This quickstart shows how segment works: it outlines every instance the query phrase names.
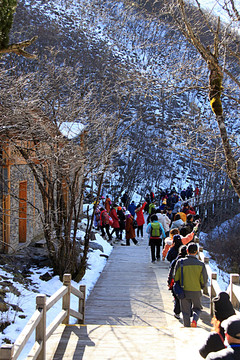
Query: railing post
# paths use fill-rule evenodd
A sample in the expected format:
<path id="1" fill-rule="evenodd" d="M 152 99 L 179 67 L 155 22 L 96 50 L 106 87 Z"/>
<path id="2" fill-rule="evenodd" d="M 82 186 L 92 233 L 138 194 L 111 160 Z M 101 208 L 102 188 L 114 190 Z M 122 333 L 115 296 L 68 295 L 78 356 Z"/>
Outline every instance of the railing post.
<path id="1" fill-rule="evenodd" d="M 14 344 L 3 344 L 0 349 L 0 359 L 3 360 L 11 360 L 14 352 Z"/>
<path id="2" fill-rule="evenodd" d="M 239 302 L 235 295 L 234 296 L 233 288 L 233 284 L 235 284 L 239 285 L 239 274 L 230 274 L 230 300 L 234 308 L 237 308 L 235 309 L 239 310 Z"/>
<path id="3" fill-rule="evenodd" d="M 217 280 L 217 273 L 213 273 L 211 274 L 210 285 L 210 313 L 212 317 L 213 315 L 213 304 L 212 300 L 216 295 L 213 285 L 213 280 Z"/>
<path id="4" fill-rule="evenodd" d="M 63 320 L 63 324 L 69 324 L 70 305 L 71 285 L 71 274 L 64 274 L 63 277 L 63 285 L 68 287 L 68 291 L 66 295 L 65 294 L 62 300 L 62 309 L 67 311 L 67 315 L 65 319 Z"/>
<path id="5" fill-rule="evenodd" d="M 209 295 L 208 290 L 208 289 L 207 285 L 206 285 L 203 290 L 203 292 L 205 295 Z M 209 258 L 208 257 L 204 257 L 204 264 L 209 264 Z"/>
<path id="6" fill-rule="evenodd" d="M 81 299 L 79 299 L 79 307 L 78 312 L 82 314 L 83 318 L 83 319 L 78 321 L 79 324 L 84 324 L 85 322 L 85 304 L 86 290 L 86 286 L 84 285 L 80 285 L 79 289 L 82 294 L 83 294 L 83 298 Z"/>
<path id="7" fill-rule="evenodd" d="M 42 343 L 42 348 L 37 358 L 37 360 L 45 360 L 46 358 L 46 295 L 41 294 L 36 297 L 36 309 L 42 312 L 42 317 L 39 323 L 36 328 L 36 336 L 35 338 L 36 342 L 41 343 Z"/>

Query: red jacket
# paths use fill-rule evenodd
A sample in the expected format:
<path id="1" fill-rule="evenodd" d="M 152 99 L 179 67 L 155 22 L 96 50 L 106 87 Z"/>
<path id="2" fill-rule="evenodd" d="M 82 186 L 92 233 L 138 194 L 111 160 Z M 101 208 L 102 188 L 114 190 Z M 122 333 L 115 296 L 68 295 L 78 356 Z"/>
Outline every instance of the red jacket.
<path id="1" fill-rule="evenodd" d="M 106 226 L 104 225 L 109 224 L 109 216 L 106 211 L 107 210 L 103 210 L 102 212 L 101 210 L 100 217 L 100 226 Z"/>
<path id="2" fill-rule="evenodd" d="M 148 202 L 144 202 L 142 206 L 140 207 L 142 208 L 137 208 L 135 211 L 137 217 L 136 218 L 136 219 L 138 226 L 142 226 L 145 222 L 143 211 L 147 203 Z"/>
<path id="3" fill-rule="evenodd" d="M 113 224 L 111 226 L 114 228 L 120 228 L 119 221 L 116 210 L 114 209 L 116 208 L 112 208 L 110 212 L 110 215 L 113 220 Z"/>

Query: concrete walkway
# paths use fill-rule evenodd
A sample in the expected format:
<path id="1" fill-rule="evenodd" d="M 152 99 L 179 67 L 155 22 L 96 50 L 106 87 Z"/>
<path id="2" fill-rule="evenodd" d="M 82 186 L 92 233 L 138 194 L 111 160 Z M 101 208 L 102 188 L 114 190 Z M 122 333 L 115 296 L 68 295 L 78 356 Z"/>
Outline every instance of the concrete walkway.
<path id="1" fill-rule="evenodd" d="M 162 261 L 152 264 L 150 260 L 150 249 L 147 245 L 147 238 L 139 241 L 140 246 L 135 246 L 132 242 L 130 247 L 122 246 L 116 244 L 99 279 L 87 300 L 85 326 L 60 326 L 48 342 L 48 359 L 105 359 L 120 359 L 149 360 L 153 359 L 170 360 L 195 360 L 202 359 L 198 353 L 198 348 L 204 341 L 210 329 L 209 305 L 207 297 L 203 297 L 203 311 L 196 329 L 182 327 L 182 322 L 175 319 L 173 315 L 173 298 L 167 286 L 167 279 L 169 263 Z"/>

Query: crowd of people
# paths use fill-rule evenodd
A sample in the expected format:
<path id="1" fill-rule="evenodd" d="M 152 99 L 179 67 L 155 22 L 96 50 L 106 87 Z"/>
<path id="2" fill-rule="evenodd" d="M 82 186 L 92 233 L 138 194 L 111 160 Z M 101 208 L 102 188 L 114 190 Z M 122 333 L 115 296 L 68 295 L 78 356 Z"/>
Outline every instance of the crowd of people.
<path id="1" fill-rule="evenodd" d="M 199 229 L 200 217 L 185 199 L 191 194 L 178 194 L 173 190 L 169 193 L 163 193 L 158 205 L 153 192 L 146 195 L 145 201 L 137 204 L 129 199 L 128 192 L 121 197 L 122 205 L 111 201 L 110 196 L 103 197 L 97 207 L 95 215 L 95 226 L 101 230 L 103 238 L 106 233 L 110 242 L 115 232 L 116 241 L 123 241 L 123 231 L 125 231 L 126 243 L 121 245 L 130 246 L 130 240 L 138 246 L 140 238 L 144 237 L 143 228 L 146 219 L 147 225 L 146 230 L 152 263 L 162 260 L 169 262 L 169 272 L 167 282 L 169 289 L 172 293 L 174 301 L 173 313 L 176 318 L 180 320 L 180 314 L 182 313 L 184 327 L 196 327 L 202 309 L 201 302 L 202 290 L 207 284 L 208 278 L 205 264 L 198 257 L 198 246 L 195 240 Z M 212 321 L 214 331 L 210 335 L 200 350 L 200 355 L 208 360 L 215 359 L 239 359 L 239 355 L 240 337 L 240 319 L 233 316 L 235 312 L 232 306 L 227 293 L 221 292 L 213 301 L 213 309 L 214 315 Z M 183 288 L 184 297 L 180 299 L 175 289 L 176 282 Z M 226 350 L 225 343 L 225 335 L 230 348 Z M 199 192 L 195 190 L 195 196 L 199 196 Z M 224 324 L 229 317 L 229 323 Z"/>

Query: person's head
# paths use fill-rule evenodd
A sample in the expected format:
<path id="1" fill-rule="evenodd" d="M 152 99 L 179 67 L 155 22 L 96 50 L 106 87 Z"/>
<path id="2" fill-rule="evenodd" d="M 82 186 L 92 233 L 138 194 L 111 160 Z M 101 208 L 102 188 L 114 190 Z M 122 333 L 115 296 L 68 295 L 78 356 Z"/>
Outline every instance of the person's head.
<path id="1" fill-rule="evenodd" d="M 194 216 L 194 221 L 196 221 L 200 222 L 201 218 L 200 220 L 200 216 L 201 215 L 197 214 L 195 215 Z"/>
<path id="2" fill-rule="evenodd" d="M 182 258 L 186 257 L 187 253 L 187 246 L 185 245 L 181 245 L 178 250 L 178 253 L 181 258 Z"/>
<path id="3" fill-rule="evenodd" d="M 178 234 L 177 234 L 173 236 L 173 242 L 174 246 L 178 249 L 182 244 L 181 236 Z"/>
<path id="4" fill-rule="evenodd" d="M 176 214 L 174 220 L 175 221 L 179 220 L 181 218 L 180 215 L 181 214 Z"/>
<path id="5" fill-rule="evenodd" d="M 224 329 L 226 334 L 226 338 L 229 344 L 234 344 L 232 343 L 240 344 L 240 317 L 235 315 L 231 316 L 222 322 L 222 326 Z"/>
<path id="6" fill-rule="evenodd" d="M 156 214 L 152 214 L 154 215 L 151 215 L 151 222 L 156 221 L 158 221 L 158 218 Z"/>
<path id="7" fill-rule="evenodd" d="M 187 229 L 185 227 L 181 227 L 180 230 L 180 235 L 184 237 L 187 235 Z"/>
<path id="8" fill-rule="evenodd" d="M 117 208 L 118 206 L 115 202 L 113 205 L 113 208 Z"/>
<path id="9" fill-rule="evenodd" d="M 196 255 L 198 252 L 198 248 L 197 244 L 193 243 L 190 243 L 187 248 L 187 253 L 190 255 Z"/>
<path id="10" fill-rule="evenodd" d="M 132 199 L 132 204 L 134 204 L 134 201 Z"/>
<path id="11" fill-rule="evenodd" d="M 183 205 L 184 208 L 188 208 L 189 206 L 188 202 L 185 202 Z"/>
<path id="12" fill-rule="evenodd" d="M 126 211 L 125 214 L 126 217 L 130 217 L 131 215 L 132 214 L 128 211 Z"/>
<path id="13" fill-rule="evenodd" d="M 122 207 L 120 206 L 119 205 L 117 209 L 118 211 L 122 210 Z"/>
<path id="14" fill-rule="evenodd" d="M 105 210 L 102 206 L 100 209 L 100 211 L 104 211 Z"/>
<path id="15" fill-rule="evenodd" d="M 137 208 L 140 208 L 141 206 L 140 202 L 137 206 Z"/>
<path id="16" fill-rule="evenodd" d="M 223 321 L 229 318 L 230 316 L 235 315 L 235 310 L 234 310 L 228 294 L 225 292 L 221 292 L 215 297 L 214 297 L 212 301 L 213 305 L 213 316 L 212 323 L 214 327 L 215 331 L 219 332 L 222 321 Z"/>
<path id="17" fill-rule="evenodd" d="M 179 234 L 179 229 L 178 228 L 174 228 L 172 229 L 171 229 L 169 234 L 172 239 L 174 237 L 172 236 Z"/>
<path id="18" fill-rule="evenodd" d="M 192 222 L 193 220 L 193 215 L 192 214 L 188 214 L 187 217 L 187 222 Z"/>

